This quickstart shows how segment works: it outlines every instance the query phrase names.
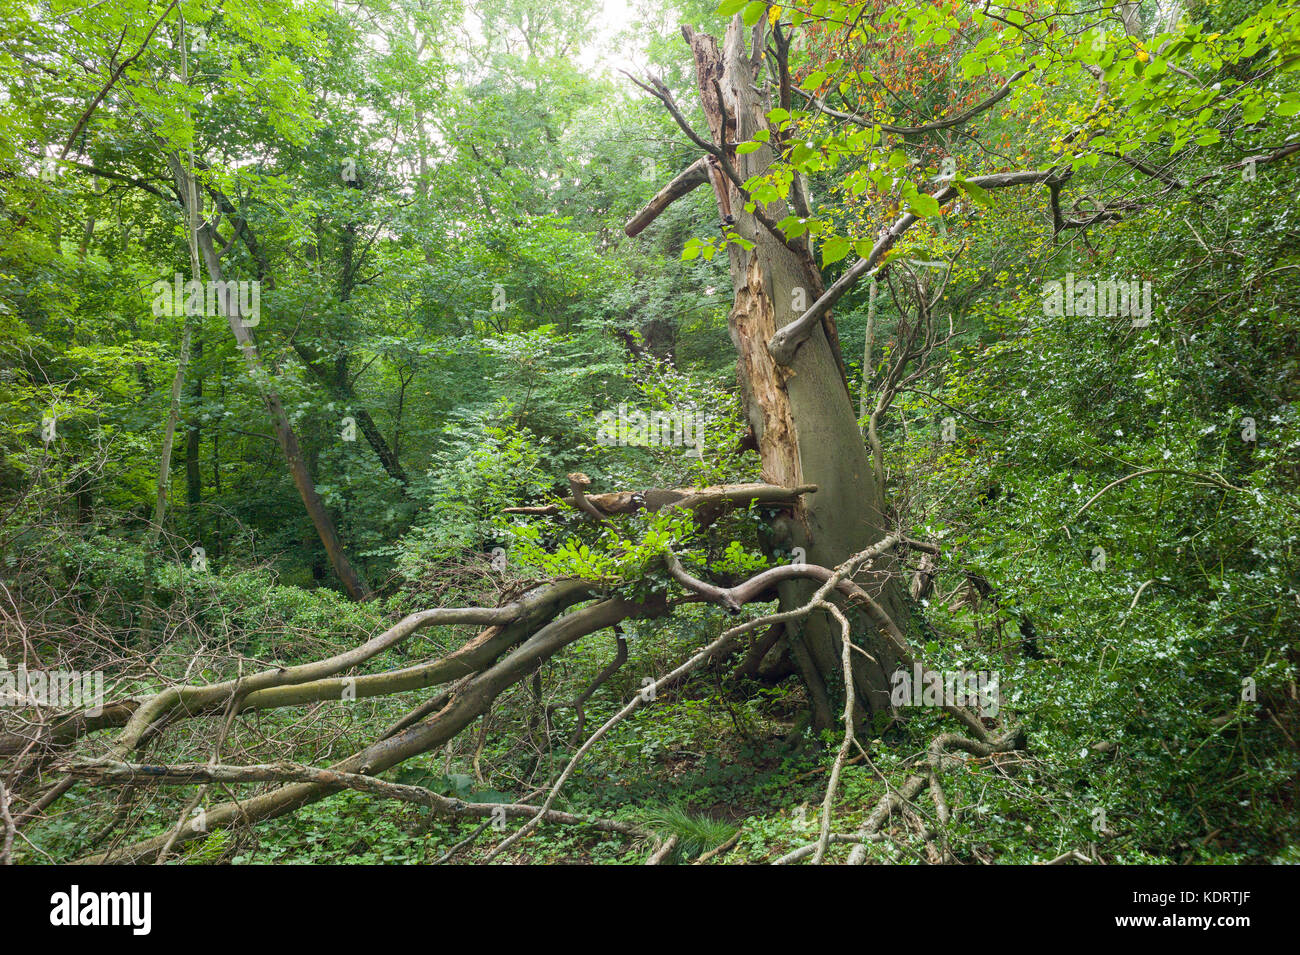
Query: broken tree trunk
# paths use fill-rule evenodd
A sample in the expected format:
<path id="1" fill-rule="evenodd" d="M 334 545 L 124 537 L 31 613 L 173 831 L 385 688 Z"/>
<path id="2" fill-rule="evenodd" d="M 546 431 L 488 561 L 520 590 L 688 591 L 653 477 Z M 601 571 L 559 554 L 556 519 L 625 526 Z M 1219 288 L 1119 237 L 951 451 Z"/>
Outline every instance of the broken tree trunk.
<path id="1" fill-rule="evenodd" d="M 653 512 L 671 507 L 692 512 L 701 526 L 713 522 L 724 510 L 753 503 L 775 505 L 791 505 L 797 502 L 798 496 L 815 492 L 816 485 L 804 485 L 789 487 L 758 483 L 732 485 L 721 485 L 703 488 L 652 489 L 591 494 L 584 494 L 582 499 L 602 517 L 633 514 L 643 509 Z M 561 499 L 559 504 L 502 508 L 503 513 L 549 516 L 560 514 L 567 508 L 579 509 L 579 502 L 572 496 Z"/>
<path id="2" fill-rule="evenodd" d="M 846 386 L 833 323 L 822 320 L 786 367 L 776 364 L 766 345 L 775 333 L 799 317 L 824 288 L 807 239 L 787 240 L 770 227 L 790 213 L 783 200 L 754 208 L 741 184 L 767 171 L 775 156 L 770 145 L 739 155 L 735 147 L 766 128 L 771 86 L 763 69 L 765 19 L 754 27 L 750 53 L 746 48 L 745 28 L 739 15 L 731 21 L 720 49 L 716 38 L 683 27 L 696 64 L 698 86 L 717 163 L 708 163 L 721 221 L 754 246 L 749 250 L 734 242 L 727 246 L 735 298 L 728 325 L 738 356 L 738 376 L 745 414 L 757 440 L 764 482 L 785 487 L 813 484 L 819 489 L 776 523 L 778 547 L 802 549 L 806 561 L 830 567 L 883 538 L 888 531 L 881 489 L 870 467 Z M 842 691 L 838 627 L 820 613 L 805 620 L 801 633 L 791 627 L 791 651 L 810 694 L 815 725 L 822 729 L 835 721 L 830 697 Z M 896 667 L 897 659 L 871 660 L 854 654 L 854 693 L 868 715 L 889 711 L 888 676 Z M 887 554 L 875 559 L 863 578 L 865 587 L 901 629 L 905 620 L 905 605 L 893 557 Z M 793 581 L 782 586 L 782 607 L 798 606 L 809 594 L 809 584 Z M 647 209 L 627 227 L 644 228 Z"/>

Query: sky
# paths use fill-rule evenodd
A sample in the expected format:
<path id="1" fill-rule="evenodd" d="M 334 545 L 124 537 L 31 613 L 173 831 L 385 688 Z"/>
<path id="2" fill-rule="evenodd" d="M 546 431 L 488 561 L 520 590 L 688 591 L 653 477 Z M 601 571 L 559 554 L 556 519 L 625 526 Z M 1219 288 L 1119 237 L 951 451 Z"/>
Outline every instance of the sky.
<path id="1" fill-rule="evenodd" d="M 618 43 L 618 34 L 628 30 L 644 15 L 637 11 L 642 4 L 639 0 L 597 0 L 600 11 L 590 25 L 594 40 L 576 57 L 581 65 L 602 71 L 616 73 L 620 68 L 636 72 L 632 67 L 644 62 L 644 55 L 636 45 Z"/>

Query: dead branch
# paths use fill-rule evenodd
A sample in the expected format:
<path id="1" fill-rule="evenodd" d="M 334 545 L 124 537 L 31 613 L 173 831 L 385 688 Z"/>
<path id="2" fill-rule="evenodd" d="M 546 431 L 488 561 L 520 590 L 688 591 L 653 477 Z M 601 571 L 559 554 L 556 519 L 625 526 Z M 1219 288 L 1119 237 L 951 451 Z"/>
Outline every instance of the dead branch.
<path id="1" fill-rule="evenodd" d="M 620 627 L 613 627 L 616 640 L 616 654 L 614 659 L 606 665 L 584 691 L 567 704 L 554 704 L 546 709 L 546 718 L 549 730 L 550 718 L 556 710 L 567 705 L 575 710 L 577 722 L 570 738 L 570 745 L 578 745 L 585 729 L 585 704 L 601 685 L 607 682 L 628 660 L 628 645 Z"/>
<path id="2" fill-rule="evenodd" d="M 886 551 L 898 542 L 896 534 L 847 559 L 833 571 L 817 568 L 825 574 L 825 579 L 809 601 L 798 608 L 761 617 L 731 628 L 675 669 L 635 694 L 630 701 L 595 732 L 572 757 L 553 785 L 543 805 L 543 810 L 549 809 L 578 764 L 599 740 L 648 701 L 654 699 L 659 689 L 680 681 L 705 662 L 734 649 L 737 636 L 756 628 L 805 616 L 820 607 L 830 607 L 826 595 L 843 584 L 852 584 L 848 579 L 865 561 Z M 776 572 L 807 572 L 814 568 L 786 566 L 772 569 L 736 587 L 725 590 L 693 581 L 703 587 L 702 595 L 730 611 L 734 604 L 748 602 L 742 596 L 760 593 L 766 588 L 755 582 Z M 491 859 L 524 837 L 543 820 L 540 813 L 498 845 L 487 858 Z M 875 609 L 897 635 L 897 641 L 905 647 L 902 635 L 881 608 L 865 594 L 861 594 Z M 845 691 L 847 698 L 853 701 L 851 669 Z"/>
<path id="3" fill-rule="evenodd" d="M 625 225 L 624 231 L 630 238 L 638 235 L 673 203 L 709 180 L 709 169 L 710 157 L 702 156 L 677 175 L 666 185 Z"/>
<path id="4" fill-rule="evenodd" d="M 1010 93 L 1014 83 L 1028 74 L 1030 70 L 1020 70 L 1015 73 L 993 94 L 987 99 L 958 114 L 918 126 L 900 126 L 877 122 L 861 115 L 835 110 L 826 105 L 823 99 L 801 89 L 795 90 L 809 101 L 810 106 L 830 117 L 850 122 L 865 128 L 877 128 L 884 132 L 896 135 L 917 135 L 946 129 L 963 124 L 994 106 Z"/>
<path id="5" fill-rule="evenodd" d="M 375 742 L 328 768 L 333 772 L 372 776 L 419 754 L 444 744 L 485 712 L 495 698 L 508 687 L 521 680 L 564 647 L 584 637 L 633 616 L 651 616 L 665 613 L 667 608 L 662 600 L 641 604 L 616 598 L 593 603 L 543 626 L 513 650 L 468 680 L 441 710 L 395 734 Z M 292 783 L 248 799 L 221 804 L 205 811 L 209 828 L 254 823 L 279 816 L 329 795 L 340 787 L 340 782 L 325 783 L 318 780 Z M 169 833 L 111 851 L 86 856 L 77 862 L 91 864 L 134 862 L 152 856 L 167 840 Z M 188 831 L 180 834 L 179 841 L 195 838 L 198 834 Z"/>
<path id="6" fill-rule="evenodd" d="M 776 363 L 788 367 L 800 345 L 806 340 L 823 315 L 861 278 L 875 268 L 902 235 L 921 218 L 912 212 L 907 212 L 894 222 L 877 241 L 868 255 L 858 260 L 801 316 L 777 331 L 767 345 Z M 1062 181 L 1069 175 L 1053 168 L 1046 171 L 1019 171 L 973 177 L 964 181 L 986 190 Z M 946 185 L 932 196 L 941 207 L 956 198 L 961 191 L 958 184 Z"/>
<path id="7" fill-rule="evenodd" d="M 704 853 L 694 860 L 693 865 L 700 865 L 705 864 L 713 859 L 724 855 L 737 845 L 743 833 L 743 824 L 728 840 L 716 847 Z"/>
<path id="8" fill-rule="evenodd" d="M 670 836 L 659 845 L 646 860 L 645 865 L 661 865 L 669 857 L 676 848 L 680 841 L 680 835 L 674 834 Z"/>
<path id="9" fill-rule="evenodd" d="M 716 162 L 743 200 L 754 205 L 752 215 L 777 241 L 801 258 L 809 254 L 807 248 L 789 237 L 752 197 L 750 192 L 745 188 L 744 181 L 731 162 L 727 154 L 728 148 L 734 149 L 735 143 L 726 143 L 715 145 L 696 132 L 682 113 L 670 91 L 664 83 L 656 78 L 650 76 L 648 85 L 625 73 L 639 87 L 659 100 L 688 138 Z M 717 106 L 723 108 L 720 97 Z"/>
<path id="10" fill-rule="evenodd" d="M 128 763 L 107 759 L 84 759 L 67 763 L 62 769 L 92 785 L 137 785 L 178 786 L 218 783 L 304 782 L 364 792 L 370 795 L 423 805 L 440 817 L 509 818 L 532 817 L 539 807 L 515 803 L 475 803 L 445 796 L 423 787 L 395 783 L 368 776 L 284 762 L 252 765 L 190 764 L 157 765 Z M 635 826 L 621 821 L 548 810 L 547 821 L 583 826 L 643 838 L 649 835 Z"/>
<path id="11" fill-rule="evenodd" d="M 99 729 L 125 726 L 119 757 L 135 747 L 148 729 L 166 718 L 187 718 L 222 711 L 238 686 L 243 695 L 241 710 L 248 711 L 343 699 L 344 689 L 355 699 L 425 688 L 479 671 L 520 638 L 520 633 L 590 595 L 591 584 L 580 581 L 562 581 L 530 592 L 518 601 L 498 608 L 441 608 L 412 614 L 360 647 L 338 656 L 297 667 L 268 670 L 244 679 L 203 686 L 175 686 L 149 698 L 108 703 L 100 715 L 72 714 L 59 717 L 53 732 L 35 740 L 44 744 L 62 744 Z M 411 667 L 354 677 L 325 676 L 343 671 L 403 642 L 425 626 L 481 622 L 494 624 L 447 656 Z M 16 732 L 0 737 L 0 754 L 19 751 L 34 741 Z"/>
<path id="12" fill-rule="evenodd" d="M 584 496 L 586 500 L 601 517 L 633 514 L 642 510 L 656 512 L 670 507 L 695 512 L 699 519 L 711 515 L 713 520 L 726 509 L 754 503 L 767 504 L 794 504 L 801 495 L 817 492 L 817 485 L 805 484 L 790 488 L 767 484 L 755 483 L 697 488 L 655 489 L 613 492 Z M 574 497 L 565 497 L 557 504 L 504 508 L 501 513 L 551 516 L 562 513 L 567 508 L 582 509 Z"/>
<path id="13" fill-rule="evenodd" d="M 885 795 L 857 834 L 861 841 L 850 853 L 849 864 L 858 866 L 866 861 L 865 842 L 871 841 L 868 837 L 879 830 L 894 810 L 907 805 L 928 787 L 935 789 L 936 808 L 939 812 L 939 829 L 946 825 L 949 815 L 946 798 L 938 782 L 945 751 L 949 749 L 959 749 L 976 756 L 987 756 L 1000 752 L 1010 752 L 1024 747 L 1024 738 L 1021 730 L 1015 727 L 994 740 L 981 726 L 980 739 L 975 740 L 952 733 L 941 734 L 932 741 L 927 751 L 927 765 L 925 774 L 909 777 L 902 787 Z"/>

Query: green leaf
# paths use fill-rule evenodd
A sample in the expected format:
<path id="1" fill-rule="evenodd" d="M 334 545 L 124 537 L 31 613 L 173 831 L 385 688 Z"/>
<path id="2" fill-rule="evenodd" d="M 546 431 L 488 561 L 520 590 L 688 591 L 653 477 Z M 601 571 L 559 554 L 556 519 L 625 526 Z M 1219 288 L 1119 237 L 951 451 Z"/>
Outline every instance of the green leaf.
<path id="1" fill-rule="evenodd" d="M 807 232 L 807 226 L 798 216 L 790 215 L 781 220 L 777 223 L 778 227 L 782 229 L 787 238 L 795 238 L 804 234 Z"/>
<path id="2" fill-rule="evenodd" d="M 968 194 L 973 201 L 982 206 L 986 207 L 991 205 L 991 198 L 989 194 L 986 190 L 979 186 L 962 179 L 957 179 L 956 183 L 962 190 Z"/>
<path id="3" fill-rule="evenodd" d="M 848 253 L 850 249 L 850 244 L 847 238 L 840 236 L 835 236 L 825 242 L 822 247 L 822 265 L 826 266 L 843 259 Z"/>
<path id="4" fill-rule="evenodd" d="M 764 15 L 767 9 L 767 4 L 762 0 L 753 0 L 744 7 L 743 20 L 746 26 L 751 26 L 758 22 Z"/>
<path id="5" fill-rule="evenodd" d="M 938 214 L 939 210 L 939 203 L 933 196 L 919 192 L 916 196 L 908 199 L 908 203 L 911 210 L 919 216 L 926 217 L 932 217 Z"/>

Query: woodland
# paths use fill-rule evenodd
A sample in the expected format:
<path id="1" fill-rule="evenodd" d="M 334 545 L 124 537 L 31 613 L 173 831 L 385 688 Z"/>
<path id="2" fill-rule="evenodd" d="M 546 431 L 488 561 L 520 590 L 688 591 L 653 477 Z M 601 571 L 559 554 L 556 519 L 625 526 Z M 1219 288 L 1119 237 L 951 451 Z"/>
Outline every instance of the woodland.
<path id="1" fill-rule="evenodd" d="M 437 0 L 0 0 L 0 864 L 655 864 L 1300 864 L 1300 205 L 1300 4 L 1253 0 Z"/>

